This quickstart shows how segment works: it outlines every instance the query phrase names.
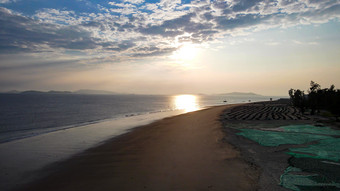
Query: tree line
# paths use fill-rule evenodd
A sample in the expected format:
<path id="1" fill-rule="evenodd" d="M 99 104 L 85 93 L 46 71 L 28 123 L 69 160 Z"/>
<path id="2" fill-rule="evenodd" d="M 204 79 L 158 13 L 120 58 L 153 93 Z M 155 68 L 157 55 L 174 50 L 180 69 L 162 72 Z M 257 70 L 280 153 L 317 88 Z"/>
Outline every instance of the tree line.
<path id="1" fill-rule="evenodd" d="M 316 113 L 320 113 L 320 110 L 326 110 L 330 112 L 337 117 L 339 117 L 340 115 L 340 89 L 335 89 L 335 85 L 331 85 L 330 88 L 326 88 L 322 89 L 320 85 L 317 83 L 313 81 L 310 82 L 310 87 L 307 92 L 309 93 L 305 95 L 305 92 L 299 89 L 291 89 L 289 90 L 289 94 L 292 104 L 296 107 L 300 108 L 300 110 L 303 114 L 308 108 L 310 110 L 310 114 L 313 115 Z"/>

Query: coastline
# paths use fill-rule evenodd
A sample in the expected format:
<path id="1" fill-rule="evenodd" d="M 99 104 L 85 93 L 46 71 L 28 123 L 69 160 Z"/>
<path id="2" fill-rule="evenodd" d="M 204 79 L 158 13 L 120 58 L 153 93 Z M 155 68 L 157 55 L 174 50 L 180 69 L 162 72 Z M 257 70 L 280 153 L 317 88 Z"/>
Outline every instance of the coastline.
<path id="1" fill-rule="evenodd" d="M 291 106 L 284 100 L 217 106 L 161 119 L 152 123 L 134 127 L 132 131 L 104 141 L 95 147 L 90 148 L 66 160 L 56 162 L 40 170 L 34 172 L 37 179 L 26 184 L 18 185 L 14 190 L 36 191 L 43 190 L 164 190 L 281 190 L 300 190 L 300 188 L 331 189 L 340 188 L 340 166 L 335 156 L 340 152 L 338 148 L 331 149 L 322 147 L 319 143 L 339 144 L 340 136 L 339 125 L 332 126 L 327 119 L 320 116 L 303 115 L 295 108 Z M 308 178 L 315 175 L 325 182 L 314 182 Z M 301 156 L 300 149 L 317 154 L 305 155 Z M 309 146 L 313 149 L 318 150 L 308 150 Z"/>
<path id="2" fill-rule="evenodd" d="M 181 114 L 184 111 L 176 110 L 175 111 L 150 113 L 146 115 L 137 115 L 115 119 L 107 120 L 72 128 L 68 128 L 50 132 L 8 142 L 0 143 L 0 150 L 1 155 L 0 162 L 0 190 L 10 190 L 17 185 L 24 184 L 32 181 L 41 176 L 40 175 L 39 171 L 45 167 L 54 163 L 66 160 L 77 154 L 81 153 L 88 149 L 95 147 L 112 138 L 131 131 L 135 128 L 140 126 L 149 124 L 153 122 L 164 118 Z"/>
<path id="3" fill-rule="evenodd" d="M 130 132 L 114 138 L 100 145 L 75 156 L 68 160 L 56 163 L 45 168 L 39 173 L 47 175 L 42 178 L 15 190 L 121 190 L 196 190 L 200 189 L 207 190 L 256 190 L 259 171 L 241 158 L 239 151 L 229 144 L 223 141 L 224 136 L 219 119 L 222 112 L 226 109 L 237 105 L 227 105 L 223 106 L 215 106 L 210 108 L 166 118 L 137 128 Z"/>

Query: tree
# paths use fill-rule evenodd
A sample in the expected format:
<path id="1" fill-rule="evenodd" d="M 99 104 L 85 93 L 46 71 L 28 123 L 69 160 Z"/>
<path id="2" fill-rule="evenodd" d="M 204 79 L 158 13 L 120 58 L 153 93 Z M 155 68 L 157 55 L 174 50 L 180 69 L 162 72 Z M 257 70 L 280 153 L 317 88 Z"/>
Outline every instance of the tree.
<path id="1" fill-rule="evenodd" d="M 320 97 L 322 93 L 320 92 L 321 88 L 321 86 L 313 81 L 310 82 L 310 87 L 308 91 L 308 99 L 309 105 L 311 109 L 311 113 L 309 114 L 314 115 L 315 113 L 316 108 L 319 112 L 320 108 Z"/>
<path id="2" fill-rule="evenodd" d="M 289 94 L 291 98 L 291 100 L 294 106 L 300 108 L 301 113 L 304 113 L 306 104 L 305 96 L 304 91 L 298 90 L 300 89 L 294 90 L 296 89 L 290 89 L 289 92 Z"/>
<path id="3" fill-rule="evenodd" d="M 305 107 L 309 107 L 311 110 L 311 115 L 315 114 L 315 111 L 320 112 L 320 109 L 324 109 L 329 111 L 333 114 L 334 114 L 337 120 L 340 115 L 340 89 L 335 89 L 335 85 L 331 85 L 330 88 L 321 89 L 321 86 L 313 81 L 310 82 L 310 87 L 308 90 L 308 100 L 306 100 L 306 95 L 305 97 L 304 91 L 292 89 L 289 90 L 289 95 L 294 106 L 300 108 L 301 113 L 304 113 Z"/>
<path id="4" fill-rule="evenodd" d="M 317 83 L 313 81 L 311 81 L 310 84 L 310 88 L 308 92 L 311 93 L 316 92 L 321 89 L 321 86 Z"/>

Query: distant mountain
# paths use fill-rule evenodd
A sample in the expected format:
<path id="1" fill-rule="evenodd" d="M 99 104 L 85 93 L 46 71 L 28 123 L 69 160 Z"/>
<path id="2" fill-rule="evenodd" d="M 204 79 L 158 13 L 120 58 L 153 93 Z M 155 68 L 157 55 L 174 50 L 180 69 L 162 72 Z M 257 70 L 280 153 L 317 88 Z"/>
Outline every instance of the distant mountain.
<path id="1" fill-rule="evenodd" d="M 12 90 L 7 92 L 2 92 L 4 93 L 13 94 L 17 94 L 22 92 L 16 90 Z"/>
<path id="2" fill-rule="evenodd" d="M 70 94 L 73 92 L 67 91 L 56 91 L 52 90 L 47 92 L 41 91 L 32 90 L 28 90 L 28 91 L 19 92 L 22 94 Z"/>
<path id="3" fill-rule="evenodd" d="M 261 95 L 250 92 L 247 93 L 243 92 L 233 92 L 229 93 L 221 94 L 219 95 L 230 96 L 263 96 Z"/>
<path id="4" fill-rule="evenodd" d="M 47 92 L 45 92 L 33 90 L 27 90 L 29 91 L 24 91 L 20 93 L 23 94 L 43 94 Z"/>
<path id="5" fill-rule="evenodd" d="M 53 90 L 49 91 L 40 91 L 34 90 L 20 91 L 14 90 L 6 92 L 4 92 L 2 93 L 9 94 L 103 94 L 108 95 L 119 94 L 111 91 L 99 90 L 81 89 L 73 92 L 69 91 L 57 91 Z"/>
<path id="6" fill-rule="evenodd" d="M 67 91 L 58 91 L 50 90 L 52 91 L 48 91 L 47 93 L 52 94 L 70 94 L 73 92 Z"/>
<path id="7" fill-rule="evenodd" d="M 72 93 L 79 94 L 104 94 L 108 95 L 117 94 L 117 93 L 109 91 L 101 90 L 92 90 L 86 89 L 83 89 L 79 90 Z"/>

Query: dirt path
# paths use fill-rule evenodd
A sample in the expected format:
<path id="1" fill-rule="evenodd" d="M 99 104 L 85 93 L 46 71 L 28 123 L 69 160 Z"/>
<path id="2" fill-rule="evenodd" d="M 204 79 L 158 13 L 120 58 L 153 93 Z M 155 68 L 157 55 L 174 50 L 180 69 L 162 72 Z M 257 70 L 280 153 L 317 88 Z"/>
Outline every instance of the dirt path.
<path id="1" fill-rule="evenodd" d="M 242 190 L 256 190 L 259 174 L 258 170 L 252 168 L 240 158 L 239 153 L 229 144 L 222 142 L 223 134 L 219 117 L 223 110 L 231 106 L 221 106 L 165 119 L 146 126 L 137 128 L 132 132 L 111 140 L 100 146 L 89 150 L 65 162 L 53 166 L 49 168 L 50 175 L 41 180 L 25 186 L 22 190 L 129 190 Z"/>

